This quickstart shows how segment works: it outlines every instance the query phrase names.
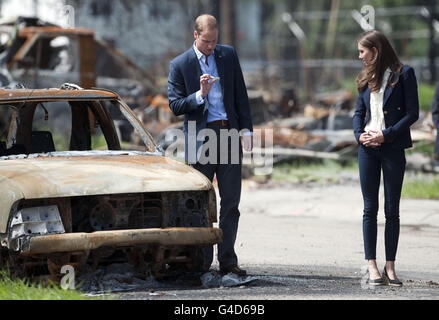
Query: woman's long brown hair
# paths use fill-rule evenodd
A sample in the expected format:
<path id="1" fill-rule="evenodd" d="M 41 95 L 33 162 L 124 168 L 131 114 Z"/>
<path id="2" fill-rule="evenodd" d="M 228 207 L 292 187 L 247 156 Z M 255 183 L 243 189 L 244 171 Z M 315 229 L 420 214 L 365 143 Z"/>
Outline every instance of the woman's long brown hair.
<path id="1" fill-rule="evenodd" d="M 372 51 L 374 55 L 371 61 L 366 65 L 363 68 L 356 80 L 358 90 L 360 91 L 364 90 L 368 86 L 372 92 L 380 90 L 386 68 L 390 68 L 391 72 L 389 79 L 389 83 L 396 72 L 401 76 L 402 70 L 402 65 L 388 39 L 380 32 L 376 30 L 371 30 L 362 34 L 358 40 L 358 43 Z M 397 80 L 389 85 L 395 86 L 399 79 L 399 75 Z M 377 54 L 375 54 L 373 48 L 377 48 Z"/>

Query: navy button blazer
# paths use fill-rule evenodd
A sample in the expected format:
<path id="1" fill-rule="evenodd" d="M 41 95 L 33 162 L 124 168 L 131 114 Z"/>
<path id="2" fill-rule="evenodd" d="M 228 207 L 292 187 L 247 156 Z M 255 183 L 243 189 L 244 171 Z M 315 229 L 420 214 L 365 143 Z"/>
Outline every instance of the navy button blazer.
<path id="1" fill-rule="evenodd" d="M 393 87 L 389 84 L 386 86 L 383 99 L 383 109 L 385 124 L 385 128 L 382 132 L 384 137 L 384 143 L 389 143 L 400 149 L 404 149 L 412 147 L 412 141 L 410 133 L 410 126 L 418 120 L 419 116 L 419 106 L 417 84 L 416 76 L 412 67 L 408 66 L 403 66 L 401 76 L 396 72 L 390 82 L 394 83 L 399 75 L 399 82 Z M 358 143 L 361 134 L 365 132 L 364 129 L 371 116 L 370 105 L 370 89 L 367 88 L 359 92 L 353 119 L 353 125 L 355 137 Z"/>
<path id="2" fill-rule="evenodd" d="M 185 150 L 185 159 L 190 163 L 195 163 L 197 159 L 197 151 L 204 142 L 196 139 L 200 130 L 206 128 L 208 112 L 204 105 L 198 106 L 196 99 L 196 93 L 200 88 L 200 78 L 202 74 L 201 68 L 193 47 L 174 59 L 170 63 L 170 71 L 168 79 L 168 96 L 171 109 L 176 116 L 184 114 Z M 217 45 L 213 53 L 217 67 L 223 94 L 223 102 L 228 119 L 230 128 L 239 131 L 246 129 L 253 131 L 252 121 L 247 92 L 241 69 L 237 55 L 233 47 L 222 45 Z M 188 139 L 188 120 L 196 122 L 196 129 Z M 192 143 L 187 143 L 190 138 Z"/>

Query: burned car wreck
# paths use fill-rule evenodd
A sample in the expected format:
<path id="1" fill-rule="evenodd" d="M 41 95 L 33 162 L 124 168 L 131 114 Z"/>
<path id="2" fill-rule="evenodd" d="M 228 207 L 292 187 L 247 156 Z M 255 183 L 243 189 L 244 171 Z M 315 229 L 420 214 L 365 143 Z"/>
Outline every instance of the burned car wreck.
<path id="1" fill-rule="evenodd" d="M 25 275 L 48 272 L 54 278 L 59 278 L 61 266 L 70 265 L 79 271 L 85 265 L 95 268 L 100 265 L 118 262 L 129 262 L 141 270 L 149 269 L 157 279 L 183 271 L 204 271 L 208 269 L 203 252 L 205 247 L 221 242 L 222 236 L 221 229 L 212 227 L 217 218 L 216 197 L 211 182 L 195 169 L 184 164 L 163 156 L 148 133 L 125 102 L 115 93 L 105 90 L 86 90 L 64 85 L 59 89 L 0 89 L 0 207 L 1 267 L 8 267 L 17 273 Z M 123 120 L 131 124 L 130 141 L 124 140 L 116 123 Z"/>

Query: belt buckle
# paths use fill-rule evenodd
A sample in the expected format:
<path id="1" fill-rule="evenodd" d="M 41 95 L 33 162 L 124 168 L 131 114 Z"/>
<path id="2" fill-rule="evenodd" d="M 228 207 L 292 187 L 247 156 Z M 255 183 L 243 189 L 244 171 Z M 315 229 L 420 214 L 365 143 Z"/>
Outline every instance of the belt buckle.
<path id="1" fill-rule="evenodd" d="M 223 126 L 227 126 L 227 120 L 219 120 L 221 121 L 221 125 Z"/>

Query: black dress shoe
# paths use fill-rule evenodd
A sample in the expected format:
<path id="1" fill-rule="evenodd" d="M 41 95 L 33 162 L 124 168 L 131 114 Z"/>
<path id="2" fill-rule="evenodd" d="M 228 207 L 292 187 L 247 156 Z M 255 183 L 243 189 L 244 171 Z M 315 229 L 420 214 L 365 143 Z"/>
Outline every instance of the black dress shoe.
<path id="1" fill-rule="evenodd" d="M 383 272 L 383 277 L 385 284 L 389 285 L 390 286 L 401 287 L 403 284 L 398 278 L 391 280 L 388 275 L 385 266 Z"/>
<path id="2" fill-rule="evenodd" d="M 225 275 L 229 273 L 231 273 L 235 274 L 239 276 L 246 276 L 247 273 L 246 270 L 244 270 L 240 268 L 236 265 L 234 265 L 224 268 L 221 269 L 220 272 Z"/>

